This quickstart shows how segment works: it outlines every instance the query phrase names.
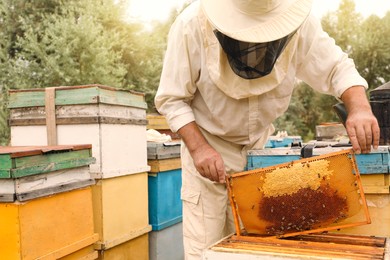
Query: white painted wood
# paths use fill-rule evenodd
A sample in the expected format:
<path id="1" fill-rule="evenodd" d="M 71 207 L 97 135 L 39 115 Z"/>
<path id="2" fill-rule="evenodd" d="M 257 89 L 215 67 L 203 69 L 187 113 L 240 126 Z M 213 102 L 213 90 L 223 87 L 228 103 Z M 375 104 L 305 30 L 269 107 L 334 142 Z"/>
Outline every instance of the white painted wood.
<path id="1" fill-rule="evenodd" d="M 22 146 L 47 145 L 46 134 L 46 126 L 37 126 L 32 125 L 28 126 L 11 126 L 10 130 L 11 134 L 11 138 L 10 145 L 13 146 Z"/>
<path id="2" fill-rule="evenodd" d="M 57 125 L 58 137 L 58 145 L 71 144 L 92 144 L 92 156 L 96 159 L 96 163 L 90 165 L 90 169 L 91 173 L 102 178 L 107 178 L 141 172 L 147 171 L 151 170 L 147 163 L 147 152 L 146 125 L 116 124 L 78 124 L 74 125 Z M 46 140 L 46 126 L 11 126 L 11 146 L 41 145 L 47 145 Z"/>
<path id="3" fill-rule="evenodd" d="M 6 195 L 11 195 L 15 194 L 15 188 L 14 181 L 10 179 L 0 179 L 0 194 L 5 196 Z"/>
<path id="4" fill-rule="evenodd" d="M 85 167 L 80 167 L 61 170 L 48 173 L 33 175 L 15 179 L 15 193 L 24 193 L 47 188 L 52 187 L 69 184 L 91 179 L 88 166 L 83 166 Z"/>
<path id="5" fill-rule="evenodd" d="M 144 109 L 124 106 L 115 106 L 104 104 L 89 104 L 87 105 L 78 105 L 56 106 L 56 114 L 57 118 L 75 118 L 97 116 L 101 116 L 117 118 L 128 119 L 142 119 L 146 120 L 146 110 Z M 45 119 L 45 107 L 27 107 L 25 108 L 15 108 L 10 110 L 10 120 L 19 119 Z"/>
<path id="6" fill-rule="evenodd" d="M 85 187 L 89 182 L 87 181 L 93 181 L 88 166 L 67 169 L 45 173 L 28 176 L 12 179 L 0 179 L 0 201 L 13 201 L 15 196 L 18 196 L 22 194 L 32 194 L 37 191 L 36 195 L 30 195 L 33 196 L 43 196 L 48 193 L 52 193 L 57 188 L 62 191 L 72 189 L 72 187 Z"/>

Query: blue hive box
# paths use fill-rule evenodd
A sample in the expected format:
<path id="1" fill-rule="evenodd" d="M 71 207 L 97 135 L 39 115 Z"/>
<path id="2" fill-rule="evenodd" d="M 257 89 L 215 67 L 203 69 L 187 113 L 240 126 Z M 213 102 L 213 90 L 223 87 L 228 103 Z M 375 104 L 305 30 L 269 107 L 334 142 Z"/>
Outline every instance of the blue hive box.
<path id="1" fill-rule="evenodd" d="M 182 180 L 181 173 L 181 161 L 177 153 L 178 148 L 175 146 L 164 146 L 161 150 L 160 148 L 164 145 L 155 143 L 152 145 L 148 145 L 148 147 L 153 147 L 153 153 L 148 153 L 148 163 L 151 168 L 150 172 L 148 174 L 148 185 L 149 221 L 153 231 L 156 231 L 164 229 L 182 221 L 182 204 L 180 196 Z M 155 159 L 160 157 L 158 150 L 164 151 L 164 159 Z M 166 155 L 171 154 L 171 157 Z"/>
<path id="2" fill-rule="evenodd" d="M 300 136 L 288 136 L 284 137 L 270 136 L 267 141 L 265 148 L 272 148 L 287 147 L 291 147 L 293 143 L 302 143 L 302 140 Z"/>

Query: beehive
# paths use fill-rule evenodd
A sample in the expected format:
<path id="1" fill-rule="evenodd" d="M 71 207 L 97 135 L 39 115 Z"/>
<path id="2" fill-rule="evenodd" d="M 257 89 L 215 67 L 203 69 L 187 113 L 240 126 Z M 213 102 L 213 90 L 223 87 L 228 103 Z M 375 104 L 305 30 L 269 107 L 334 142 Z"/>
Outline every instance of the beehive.
<path id="1" fill-rule="evenodd" d="M 95 244 L 95 248 L 99 250 L 105 250 L 126 242 L 150 231 L 152 227 L 149 225 L 148 212 L 148 176 L 147 172 L 143 172 L 105 179 L 98 180 L 93 187 L 93 205 L 95 230 L 99 235 L 99 241 Z"/>
<path id="2" fill-rule="evenodd" d="M 163 229 L 182 221 L 182 204 L 180 196 L 182 181 L 181 172 L 180 146 L 180 142 L 170 142 L 167 146 L 164 143 L 148 142 L 148 163 L 151 168 L 148 174 L 148 188 L 149 210 L 149 220 L 153 231 Z"/>
<path id="3" fill-rule="evenodd" d="M 89 173 L 89 165 L 96 161 L 91 155 L 91 145 L 63 145 L 61 146 L 34 146 L 12 147 L 0 147 L 0 202 L 24 201 L 74 189 L 88 186 L 94 184 L 94 180 Z"/>
<path id="4" fill-rule="evenodd" d="M 78 251 L 91 246 L 97 241 L 98 235 L 94 232 L 91 187 L 84 188 L 60 193 L 23 202 L 4 203 L 0 203 L 0 259 L 57 259 L 74 254 Z M 93 252 L 83 251 L 77 253 L 85 256 L 93 254 Z"/>
<path id="5" fill-rule="evenodd" d="M 91 165 L 91 172 L 97 178 L 107 178 L 134 173 L 148 171 L 147 161 L 146 134 L 146 103 L 143 94 L 125 90 L 99 85 L 85 85 L 39 89 L 17 90 L 11 90 L 9 104 L 10 113 L 11 141 L 12 146 L 38 145 L 59 144 L 92 144 L 92 154 L 96 159 L 96 163 Z M 34 133 L 34 138 L 30 138 L 30 133 Z"/>

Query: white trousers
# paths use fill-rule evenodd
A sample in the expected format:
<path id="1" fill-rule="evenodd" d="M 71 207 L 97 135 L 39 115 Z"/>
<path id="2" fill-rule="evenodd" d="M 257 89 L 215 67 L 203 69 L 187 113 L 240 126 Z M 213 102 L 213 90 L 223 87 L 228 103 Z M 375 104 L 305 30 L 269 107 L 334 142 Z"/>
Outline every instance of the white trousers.
<path id="1" fill-rule="evenodd" d="M 225 184 L 215 183 L 201 176 L 197 171 L 187 148 L 183 142 L 181 148 L 182 172 L 182 184 L 181 197 L 183 204 L 183 234 L 185 257 L 186 260 L 201 260 L 203 251 L 213 244 L 225 237 L 235 232 L 234 220 Z M 244 146 L 232 144 L 221 139 L 210 135 L 202 131 L 208 141 L 212 147 L 222 154 L 227 173 L 230 173 L 243 171 L 246 164 L 246 155 L 247 151 Z"/>

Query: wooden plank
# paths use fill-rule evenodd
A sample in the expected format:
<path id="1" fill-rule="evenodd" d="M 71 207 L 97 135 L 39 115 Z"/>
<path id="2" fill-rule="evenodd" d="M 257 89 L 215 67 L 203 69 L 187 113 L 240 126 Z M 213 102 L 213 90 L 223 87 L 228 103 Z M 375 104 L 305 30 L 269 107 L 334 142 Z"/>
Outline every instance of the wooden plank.
<path id="1" fill-rule="evenodd" d="M 122 105 L 136 107 L 147 109 L 147 104 L 145 101 L 144 96 L 131 94 L 130 96 L 129 93 L 130 92 L 118 90 L 116 91 L 108 90 L 104 88 L 100 88 L 99 90 L 100 102 L 102 103 L 118 105 Z"/>
<path id="2" fill-rule="evenodd" d="M 148 165 L 151 167 L 150 172 L 155 173 L 171 170 L 178 169 L 182 168 L 181 167 L 181 158 L 170 158 L 172 159 L 154 160 L 148 160 Z"/>
<path id="3" fill-rule="evenodd" d="M 11 158 L 9 154 L 0 154 L 0 171 L 2 170 L 6 170 L 12 168 L 12 162 Z"/>
<path id="4" fill-rule="evenodd" d="M 95 158 L 90 157 L 92 158 L 86 158 L 76 159 L 58 162 L 54 162 L 49 164 L 50 165 L 42 165 L 30 166 L 22 167 L 14 169 L 11 170 L 11 174 L 13 178 L 18 178 L 22 177 L 36 174 L 43 173 L 60 170 L 70 168 L 78 167 L 88 165 L 94 163 L 95 163 Z"/>
<path id="5" fill-rule="evenodd" d="M 22 202 L 43 197 L 53 195 L 64 192 L 78 189 L 90 186 L 96 183 L 93 179 L 88 179 L 90 180 L 85 180 L 76 182 L 68 183 L 57 186 L 49 187 L 41 189 L 31 191 L 23 193 L 17 193 L 16 195 L 16 199 L 21 202 Z"/>
<path id="6" fill-rule="evenodd" d="M 57 145 L 57 139 L 56 118 L 56 112 L 55 103 L 56 89 L 54 88 L 46 88 L 45 91 L 45 107 L 46 123 L 47 143 L 49 146 L 53 145 Z"/>
<path id="7" fill-rule="evenodd" d="M 222 242 L 224 245 L 233 243 L 240 244 L 250 244 L 256 246 L 265 246 L 284 247 L 294 249 L 300 249 L 319 250 L 320 252 L 329 251 L 344 252 L 348 251 L 360 254 L 374 255 L 378 254 L 383 256 L 385 244 L 383 240 L 378 247 L 378 245 L 373 245 L 353 244 L 346 240 L 339 240 L 338 243 L 313 241 L 301 240 L 297 236 L 297 239 L 282 239 L 263 237 L 237 236 L 232 236 L 231 240 Z M 334 238 L 330 239 L 328 236 L 327 240 L 334 240 Z M 341 243 L 346 242 L 348 243 Z"/>
<path id="8" fill-rule="evenodd" d="M 270 253 L 275 256 L 279 255 L 290 256 L 309 256 L 314 259 L 322 259 L 325 257 L 331 257 L 331 259 L 383 259 L 384 252 L 384 248 L 380 248 L 362 247 L 350 245 L 343 245 L 343 247 L 329 247 L 333 245 L 323 246 L 315 245 L 315 242 L 311 243 L 299 242 L 294 246 L 287 246 L 278 244 L 265 244 L 238 242 L 229 241 L 224 243 L 224 241 L 210 249 L 214 251 L 229 252 L 239 253 L 244 251 L 254 253 L 252 254 Z M 323 244 L 321 243 L 316 243 L 317 244 Z"/>
<path id="9" fill-rule="evenodd" d="M 136 119 L 114 118 L 98 116 L 93 117 L 86 117 L 56 118 L 57 125 L 63 125 L 86 124 L 121 124 L 142 125 L 146 125 L 147 121 L 144 119 Z M 47 120 L 38 118 L 39 119 L 10 119 L 9 123 L 12 126 L 17 126 L 38 125 L 45 125 Z"/>
<path id="10" fill-rule="evenodd" d="M 76 159 L 90 158 L 91 157 L 89 148 L 84 150 L 72 151 L 68 151 L 57 153 L 47 153 L 39 155 L 37 155 L 22 157 L 14 158 L 14 163 L 13 168 L 21 168 L 31 166 L 46 165 L 63 161 L 68 161 Z"/>
<path id="11" fill-rule="evenodd" d="M 295 237 L 286 238 L 286 240 L 297 240 L 304 241 L 321 242 L 330 243 L 347 244 L 367 246 L 385 247 L 386 243 L 386 238 L 382 237 L 355 235 L 336 234 L 326 233 L 321 234 L 317 234 L 303 235 Z"/>
<path id="12" fill-rule="evenodd" d="M 39 154 L 45 153 L 53 151 L 62 151 L 77 150 L 88 149 L 92 148 L 92 144 L 72 144 L 68 145 L 64 145 L 48 146 L 44 145 L 40 146 L 4 146 L 0 147 L 0 155 L 3 154 L 10 154 L 11 158 L 21 157 L 25 156 L 29 156 Z"/>
<path id="13" fill-rule="evenodd" d="M 11 177 L 11 173 L 10 169 L 0 169 L 0 179 L 5 178 L 9 178 Z"/>
<path id="14" fill-rule="evenodd" d="M 61 192 L 83 187 L 94 184 L 95 181 L 91 178 L 88 166 L 61 170 L 47 173 L 43 173 L 14 179 L 0 179 L 0 201 L 5 202 L 3 201 L 11 202 L 17 199 L 20 201 L 28 200 Z M 12 200 L 8 199 L 12 197 Z"/>
<path id="15" fill-rule="evenodd" d="M 144 99 L 144 95 L 141 93 L 99 85 L 87 85 L 84 86 L 57 87 L 55 103 L 57 105 L 66 105 L 85 104 L 102 103 L 127 106 L 138 107 L 144 109 L 148 108 Z M 44 89 L 32 89 L 26 90 L 10 91 L 10 95 L 8 108 L 30 107 L 37 106 L 44 106 Z"/>
<path id="16" fill-rule="evenodd" d="M 24 107 L 44 106 L 45 93 L 41 88 L 39 91 L 19 92 L 9 91 L 10 95 L 9 96 L 8 108 L 13 109 L 11 108 Z"/>
<path id="17" fill-rule="evenodd" d="M 155 159 L 162 159 L 175 158 L 180 157 L 180 141 L 173 141 L 164 143 L 160 143 L 154 142 L 149 141 L 148 143 L 147 141 L 147 157 L 152 160 Z"/>

